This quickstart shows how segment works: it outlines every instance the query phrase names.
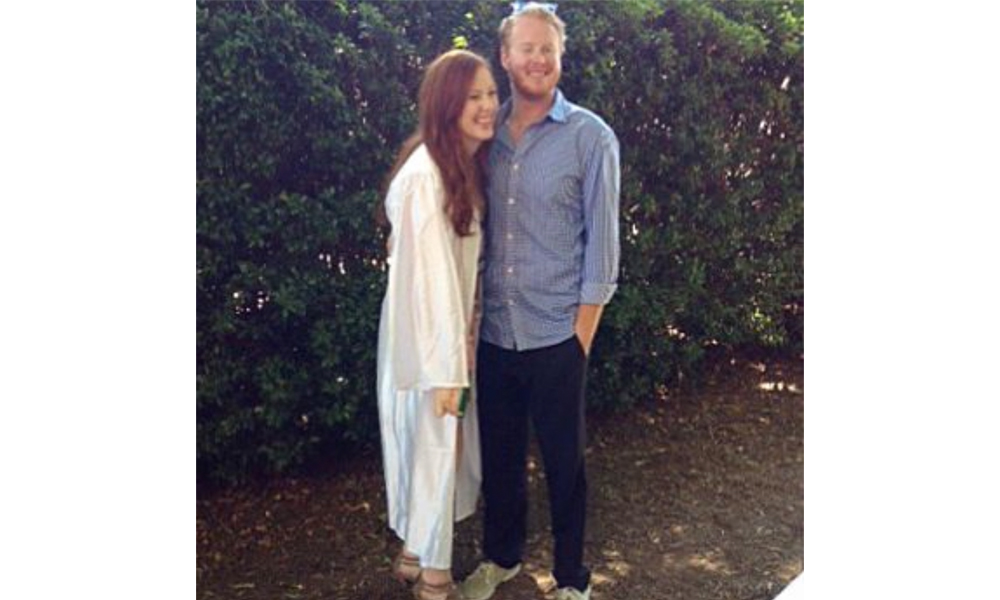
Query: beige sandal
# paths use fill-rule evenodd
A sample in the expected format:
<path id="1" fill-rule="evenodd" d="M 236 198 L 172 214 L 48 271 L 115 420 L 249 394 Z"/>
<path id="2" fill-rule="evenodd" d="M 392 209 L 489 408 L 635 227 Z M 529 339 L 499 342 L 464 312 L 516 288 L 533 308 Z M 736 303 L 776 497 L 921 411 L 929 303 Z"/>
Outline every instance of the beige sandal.
<path id="1" fill-rule="evenodd" d="M 418 577 L 416 583 L 412 589 L 413 594 L 416 600 L 465 600 L 458 587 L 453 581 L 440 584 L 430 584 L 424 581 L 422 577 Z"/>
<path id="2" fill-rule="evenodd" d="M 392 571 L 393 577 L 401 583 L 412 584 L 418 581 L 421 570 L 418 557 L 412 556 L 407 556 L 402 550 L 393 561 L 392 566 Z"/>

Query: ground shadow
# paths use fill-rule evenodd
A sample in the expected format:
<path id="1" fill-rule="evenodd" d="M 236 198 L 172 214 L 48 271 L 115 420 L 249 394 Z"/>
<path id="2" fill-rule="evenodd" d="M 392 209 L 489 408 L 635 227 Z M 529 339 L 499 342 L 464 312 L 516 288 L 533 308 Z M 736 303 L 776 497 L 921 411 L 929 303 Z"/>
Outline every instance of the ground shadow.
<path id="1" fill-rule="evenodd" d="M 590 486 L 587 560 L 593 571 L 593 600 L 626 598 L 634 600 L 772 600 L 803 568 L 803 370 L 801 360 L 760 361 L 731 359 L 720 365 L 706 383 L 695 390 L 668 393 L 632 410 L 589 414 L 588 473 Z M 336 474 L 274 481 L 260 488 L 218 491 L 198 500 L 198 599 L 243 599 L 406 600 L 412 596 L 388 575 L 389 557 L 397 550 L 394 536 L 385 528 L 385 504 L 381 468 L 377 454 L 357 458 Z M 537 451 L 533 451 L 530 483 L 531 503 L 528 552 L 522 574 L 496 592 L 496 600 L 553 599 L 548 509 Z M 458 577 L 472 571 L 480 554 L 481 512 L 457 526 L 454 570 Z"/>

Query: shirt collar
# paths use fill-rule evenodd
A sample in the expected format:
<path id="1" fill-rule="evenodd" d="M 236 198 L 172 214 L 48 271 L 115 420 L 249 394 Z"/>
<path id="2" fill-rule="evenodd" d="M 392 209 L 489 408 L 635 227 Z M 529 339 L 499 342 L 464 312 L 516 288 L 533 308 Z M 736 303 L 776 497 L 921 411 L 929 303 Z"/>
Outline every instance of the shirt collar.
<path id="1" fill-rule="evenodd" d="M 548 117 L 557 122 L 564 123 L 567 121 L 569 110 L 569 105 L 561 91 L 557 87 L 555 98 L 553 104 L 548 113 Z"/>
<path id="2" fill-rule="evenodd" d="M 569 103 L 565 98 L 560 89 L 556 87 L 554 101 L 545 117 L 564 124 L 567 120 L 570 109 Z M 513 98 L 508 98 L 501 107 L 498 120 L 499 123 L 505 124 L 511 114 L 513 105 Z"/>

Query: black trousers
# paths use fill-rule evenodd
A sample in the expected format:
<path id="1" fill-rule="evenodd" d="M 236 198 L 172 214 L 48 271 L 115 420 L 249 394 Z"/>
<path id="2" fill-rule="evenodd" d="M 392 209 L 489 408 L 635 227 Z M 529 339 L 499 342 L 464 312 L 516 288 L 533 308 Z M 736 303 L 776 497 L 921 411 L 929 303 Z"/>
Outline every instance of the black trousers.
<path id="1" fill-rule="evenodd" d="M 535 431 L 542 456 L 548 488 L 554 549 L 554 575 L 559 587 L 571 586 L 583 591 L 589 583 L 590 572 L 583 564 L 587 485 L 584 460 L 585 440 L 585 381 L 587 358 L 576 335 L 552 347 L 526 351 L 508 350 L 483 342 L 477 351 L 477 392 L 483 473 L 484 517 L 484 550 L 486 558 L 507 569 L 521 561 L 525 546 L 528 508 L 526 467 L 529 419 Z"/>

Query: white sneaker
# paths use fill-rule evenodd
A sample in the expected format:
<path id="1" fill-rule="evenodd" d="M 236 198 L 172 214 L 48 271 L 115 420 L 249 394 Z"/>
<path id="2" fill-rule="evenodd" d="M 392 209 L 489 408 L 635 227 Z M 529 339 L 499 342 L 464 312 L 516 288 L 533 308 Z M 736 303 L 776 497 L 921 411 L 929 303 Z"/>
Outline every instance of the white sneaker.
<path id="1" fill-rule="evenodd" d="M 490 561 L 485 561 L 480 563 L 473 573 L 468 576 L 459 586 L 462 593 L 466 600 L 486 600 L 492 596 L 499 585 L 512 579 L 521 571 L 521 563 L 509 569 L 505 569 Z"/>
<path id="2" fill-rule="evenodd" d="M 588 586 L 585 591 L 581 592 L 575 588 L 567 587 L 559 588 L 556 593 L 556 600 L 589 600 L 591 595 L 591 586 Z"/>

